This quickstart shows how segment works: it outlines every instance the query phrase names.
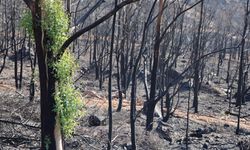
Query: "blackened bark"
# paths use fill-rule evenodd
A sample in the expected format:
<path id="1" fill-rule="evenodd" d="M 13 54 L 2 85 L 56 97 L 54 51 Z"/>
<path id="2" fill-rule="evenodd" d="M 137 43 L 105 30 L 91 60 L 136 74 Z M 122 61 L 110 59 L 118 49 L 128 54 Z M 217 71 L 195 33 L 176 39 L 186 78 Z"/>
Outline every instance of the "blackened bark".
<path id="1" fill-rule="evenodd" d="M 23 58 L 23 52 L 24 54 L 26 50 L 25 46 L 26 38 L 26 33 L 25 36 L 23 40 L 22 46 L 20 50 L 20 65 L 19 80 L 19 84 L 18 88 L 21 89 L 22 88 L 22 84 L 23 72 L 23 60 L 24 56 Z"/>
<path id="2" fill-rule="evenodd" d="M 98 37 L 97 33 L 98 35 L 98 31 L 96 28 L 94 41 L 93 45 L 94 43 L 93 48 L 93 58 L 95 69 L 95 78 L 98 79 L 99 77 L 99 70 L 97 58 L 97 47 L 98 41 Z"/>
<path id="3" fill-rule="evenodd" d="M 1 74 L 5 66 L 6 62 L 6 58 L 8 54 L 9 48 L 8 49 L 9 45 L 9 33 L 8 35 L 9 28 L 9 21 L 5 21 L 6 27 L 6 29 L 4 33 L 5 38 L 3 43 L 4 47 L 4 52 L 5 50 L 3 61 L 3 63 L 0 70 L 0 74 Z M 6 7 L 4 9 L 4 15 L 6 19 L 7 16 L 7 4 Z M 5 4 L 8 2 L 5 0 Z M 4 17 L 1 19 L 4 20 Z"/>
<path id="4" fill-rule="evenodd" d="M 140 50 L 138 55 L 133 66 L 132 71 L 132 77 L 131 82 L 132 80 L 131 95 L 130 113 L 130 115 L 131 137 L 132 149 L 136 149 L 136 139 L 135 130 L 136 112 L 136 97 L 137 85 L 137 81 L 136 77 L 138 69 L 139 63 L 143 55 L 146 38 L 148 26 L 149 26 L 149 22 L 153 12 L 154 6 L 155 8 L 156 0 L 155 1 L 152 7 L 147 20 L 145 24 L 144 25 L 142 38 Z M 147 104 L 146 107 L 147 109 Z"/>
<path id="5" fill-rule="evenodd" d="M 136 75 L 136 69 L 134 69 L 134 71 L 132 75 L 132 82 L 131 95 L 130 112 L 130 121 L 131 133 L 131 137 L 132 149 L 135 150 L 136 150 L 136 143 L 135 128 L 136 112 L 136 90 L 137 86 Z"/>
<path id="6" fill-rule="evenodd" d="M 154 110 L 156 103 L 155 99 L 156 91 L 156 81 L 158 65 L 159 58 L 160 42 L 160 35 L 161 25 L 163 10 L 163 0 L 160 0 L 159 3 L 159 13 L 157 19 L 156 31 L 156 35 L 154 49 L 154 53 L 153 66 L 151 75 L 151 79 L 150 96 L 149 100 L 147 103 L 147 114 L 146 125 L 146 129 L 147 131 L 151 131 L 153 128 L 153 118 Z"/>
<path id="7" fill-rule="evenodd" d="M 139 1 L 140 0 L 127 0 L 125 1 L 124 1 L 118 4 L 116 8 L 112 10 L 105 15 L 88 26 L 80 30 L 75 33 L 70 37 L 66 40 L 60 49 L 58 54 L 57 54 L 56 58 L 60 58 L 60 57 L 71 43 L 83 34 L 91 30 L 108 19 L 111 17 L 118 11 L 125 6 L 132 3 Z"/>
<path id="8" fill-rule="evenodd" d="M 122 108 L 123 96 L 123 94 L 121 90 L 120 81 L 120 74 L 121 73 L 117 72 L 117 79 L 118 93 L 118 99 L 119 99 L 118 103 L 117 112 L 120 112 Z M 119 67 L 117 64 L 117 69 L 119 72 Z"/>
<path id="9" fill-rule="evenodd" d="M 154 111 L 156 105 L 154 101 L 148 101 L 146 104 L 147 108 L 146 117 L 147 115 L 146 125 L 146 129 L 147 131 L 151 131 L 153 129 L 153 125 Z"/>
<path id="10" fill-rule="evenodd" d="M 113 17 L 112 28 L 111 44 L 109 60 L 109 79 L 108 90 L 109 100 L 108 98 L 109 102 L 108 109 L 109 120 L 109 124 L 108 141 L 108 145 L 107 149 L 109 150 L 112 149 L 112 122 L 113 124 L 112 119 L 112 70 L 113 66 L 112 68 L 113 50 L 114 46 L 115 30 L 116 16 L 116 12 Z M 115 9 L 117 6 L 117 0 L 115 0 Z"/>
<path id="11" fill-rule="evenodd" d="M 66 0 L 66 10 L 69 17 L 70 20 L 71 18 L 71 0 Z"/>
<path id="12" fill-rule="evenodd" d="M 125 63 L 125 58 L 123 50 L 124 50 L 124 45 L 122 42 L 122 48 L 121 52 L 120 56 L 121 54 L 120 65 L 121 83 L 122 91 L 124 91 L 125 93 L 126 89 L 126 78 Z M 123 43 L 123 40 L 122 41 Z"/>
<path id="13" fill-rule="evenodd" d="M 29 99 L 31 103 L 34 99 L 35 93 L 35 79 L 34 81 L 35 75 L 36 61 L 37 55 L 35 51 L 34 54 L 34 61 L 31 55 L 31 45 L 32 47 L 31 42 L 31 38 L 29 34 L 28 43 L 29 56 L 31 67 L 31 76 L 29 88 L 29 90 L 30 94 Z"/>
<path id="14" fill-rule="evenodd" d="M 121 51 L 119 50 L 117 49 L 119 49 L 119 45 L 120 35 L 121 30 L 120 25 L 121 27 L 121 20 L 120 22 L 121 17 L 121 13 L 119 13 L 118 16 L 117 22 L 118 26 L 117 28 L 118 32 L 116 46 L 116 57 L 117 73 L 117 80 L 118 96 L 118 106 L 116 111 L 119 112 L 121 111 L 122 107 L 123 98 L 121 88 L 121 81 L 120 83 L 121 79 L 120 66 L 119 64 L 120 56 Z"/>
<path id="15" fill-rule="evenodd" d="M 45 48 L 44 44 L 47 40 L 46 35 L 45 35 L 41 24 L 42 16 L 41 1 L 36 1 L 35 4 L 35 13 L 32 14 L 33 28 L 36 46 L 36 50 L 38 59 L 39 74 L 40 88 L 40 93 L 41 123 L 41 149 L 46 149 L 46 147 L 50 149 L 48 150 L 52 150 L 56 149 L 56 143 L 54 131 L 55 129 L 55 117 L 56 115 L 54 111 L 54 104 L 55 104 L 53 96 L 55 87 L 55 80 L 53 76 L 53 73 L 52 68 L 48 68 L 48 61 L 47 54 L 48 50 L 46 49 Z M 51 57 L 51 53 L 49 56 Z"/>
<path id="16" fill-rule="evenodd" d="M 163 119 L 163 122 L 167 122 L 170 117 L 171 107 L 171 101 L 169 93 L 167 93 L 165 97 L 166 97 L 166 106 L 167 110 L 166 114 Z"/>
<path id="17" fill-rule="evenodd" d="M 185 140 L 186 144 L 186 150 L 188 150 L 189 138 L 189 133 L 188 135 L 189 131 L 189 119 L 190 105 L 191 91 L 189 88 L 188 104 L 187 109 L 187 119 L 186 134 L 186 142 Z M 189 86 L 191 83 L 189 78 L 189 80 Z"/>
<path id="18" fill-rule="evenodd" d="M 244 23 L 244 27 L 242 37 L 242 43 L 240 53 L 240 63 L 239 67 L 238 84 L 237 93 L 238 93 L 236 101 L 236 106 L 237 106 L 241 105 L 242 101 L 243 87 L 243 78 L 244 74 L 243 76 L 244 64 L 244 60 L 245 54 L 244 56 L 245 44 L 245 38 L 248 26 L 248 17 L 249 13 L 248 6 L 249 0 L 247 0 L 247 5 L 245 17 Z"/>
<path id="19" fill-rule="evenodd" d="M 0 74 L 1 74 L 4 68 L 6 63 L 6 59 L 8 54 L 8 48 L 5 49 L 3 60 L 3 63 L 0 70 Z"/>
<path id="20" fill-rule="evenodd" d="M 244 25 L 242 37 L 242 42 L 240 56 L 240 62 L 239 71 L 238 86 L 237 93 L 236 106 L 239 106 L 238 113 L 238 118 L 237 125 L 236 134 L 239 134 L 240 130 L 240 122 L 241 108 L 242 102 L 244 95 L 243 89 L 244 91 L 243 84 L 243 80 L 244 76 L 243 72 L 244 68 L 244 58 L 245 42 L 245 37 L 247 32 L 248 24 L 248 17 L 250 12 L 248 6 L 249 8 L 249 0 L 247 0 L 246 10 L 244 18 Z"/>
<path id="21" fill-rule="evenodd" d="M 195 63 L 196 61 L 194 68 L 194 97 L 193 102 L 194 112 L 197 113 L 198 113 L 198 97 L 199 93 L 200 79 L 199 75 L 200 73 L 199 69 L 200 61 L 197 61 L 199 57 L 200 51 L 199 53 L 200 49 L 200 45 L 201 29 L 203 17 L 203 0 L 201 2 L 201 4 L 200 17 L 198 31 L 197 36 L 195 40 L 195 48 L 194 52 L 195 51 L 194 57 Z"/>
<path id="22" fill-rule="evenodd" d="M 247 92 L 247 88 L 246 90 L 247 86 L 248 76 L 248 72 L 247 70 L 244 74 L 243 85 L 243 91 L 242 89 L 243 92 L 242 97 L 243 95 L 242 100 L 242 104 L 245 104 L 246 101 L 245 96 Z"/>
<path id="23" fill-rule="evenodd" d="M 229 53 L 229 58 L 227 68 L 227 73 L 226 82 L 228 85 L 231 77 L 230 74 L 231 65 L 232 55 L 232 50 L 230 50 Z M 231 37 L 231 48 L 232 46 L 232 40 L 233 40 Z"/>
<path id="24" fill-rule="evenodd" d="M 16 31 L 15 27 L 16 29 L 15 23 L 15 3 L 13 7 L 14 7 L 13 9 L 12 7 L 11 22 L 11 33 L 12 31 L 11 42 L 12 49 L 14 52 L 14 69 L 15 85 L 16 89 L 18 89 L 18 61 L 17 63 L 18 59 L 18 55 L 17 50 L 16 39 L 15 35 L 16 37 L 15 33 L 16 35 L 15 29 Z"/>

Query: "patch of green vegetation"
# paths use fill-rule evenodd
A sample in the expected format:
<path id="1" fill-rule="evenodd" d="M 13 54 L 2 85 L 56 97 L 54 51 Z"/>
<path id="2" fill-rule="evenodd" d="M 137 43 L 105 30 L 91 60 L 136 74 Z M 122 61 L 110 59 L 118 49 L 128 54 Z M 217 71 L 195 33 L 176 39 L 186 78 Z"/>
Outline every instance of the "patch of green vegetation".
<path id="1" fill-rule="evenodd" d="M 57 73 L 56 76 L 59 80 L 55 94 L 56 106 L 55 111 L 59 114 L 60 118 L 60 122 L 62 126 L 63 132 L 66 136 L 67 137 L 69 137 L 74 131 L 74 129 L 77 124 L 76 119 L 82 116 L 83 114 L 83 109 L 82 111 L 83 106 L 83 102 L 80 93 L 74 88 L 72 76 L 74 75 L 75 70 L 77 67 L 72 55 L 68 52 L 65 52 L 59 62 L 55 63 L 54 65 Z"/>
<path id="2" fill-rule="evenodd" d="M 47 32 L 46 33 L 50 39 L 49 47 L 55 54 L 57 53 L 59 48 L 61 47 L 64 42 L 68 37 L 67 35 L 69 23 L 68 15 L 65 13 L 63 8 L 64 8 L 61 0 L 45 0 L 44 3 L 43 11 L 44 13 L 43 18 L 44 18 L 42 23 L 43 27 Z"/>
<path id="3" fill-rule="evenodd" d="M 31 35 L 32 39 L 34 36 L 33 28 L 32 24 L 33 26 L 32 19 L 32 15 L 30 10 L 25 10 L 22 15 L 22 18 L 20 22 L 21 27 L 22 27 L 26 30 L 29 35 Z"/>
<path id="4" fill-rule="evenodd" d="M 59 60 L 54 61 L 48 60 L 49 64 L 48 65 L 53 67 L 55 71 L 55 76 L 57 80 L 56 93 L 55 91 L 54 96 L 56 103 L 55 110 L 60 117 L 59 118 L 63 133 L 66 137 L 70 137 L 74 131 L 74 129 L 77 124 L 76 119 L 83 115 L 83 104 L 80 93 L 76 90 L 73 83 L 73 79 L 74 73 L 77 67 L 74 57 L 70 53 L 69 51 L 66 51 Z M 62 0 L 45 0 L 42 8 L 43 14 L 42 27 L 45 33 L 48 38 L 47 45 L 45 45 L 47 49 L 53 53 L 53 57 L 57 55 L 59 49 L 68 37 L 67 35 L 69 22 L 68 15 L 64 12 Z M 32 20 L 32 16 L 30 10 L 24 13 L 22 18 L 21 25 L 27 30 L 29 34 L 33 35 Z"/>

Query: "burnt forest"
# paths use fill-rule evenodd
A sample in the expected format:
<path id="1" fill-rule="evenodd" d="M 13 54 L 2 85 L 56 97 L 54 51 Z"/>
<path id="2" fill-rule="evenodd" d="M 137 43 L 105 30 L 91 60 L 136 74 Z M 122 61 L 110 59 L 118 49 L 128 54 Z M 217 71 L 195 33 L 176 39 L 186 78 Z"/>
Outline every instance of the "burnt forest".
<path id="1" fill-rule="evenodd" d="M 250 69 L 250 0 L 0 0 L 0 150 L 207 150 L 250 150 L 250 77 L 249 73 Z"/>

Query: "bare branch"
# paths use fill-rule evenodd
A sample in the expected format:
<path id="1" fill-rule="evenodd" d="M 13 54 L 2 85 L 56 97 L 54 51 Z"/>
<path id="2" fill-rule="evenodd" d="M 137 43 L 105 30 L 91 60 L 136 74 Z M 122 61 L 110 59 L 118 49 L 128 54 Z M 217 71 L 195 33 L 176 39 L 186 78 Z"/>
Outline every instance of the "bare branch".
<path id="1" fill-rule="evenodd" d="M 25 124 L 18 122 L 11 121 L 7 120 L 1 120 L 0 118 L 0 123 L 12 124 L 19 125 L 25 127 L 37 129 L 41 129 L 40 128 L 39 126 L 34 126 L 26 124 Z"/>
<path id="2" fill-rule="evenodd" d="M 200 0 L 198 1 L 189 7 L 182 11 L 174 17 L 174 18 L 164 30 L 160 38 L 160 41 L 162 41 L 164 37 L 167 32 L 167 31 L 174 23 L 180 16 L 186 12 L 194 7 L 200 3 L 201 3 L 202 0 Z"/>
<path id="3" fill-rule="evenodd" d="M 86 14 L 81 17 L 75 22 L 75 26 L 76 26 L 81 23 L 84 23 L 85 21 L 90 15 L 91 14 L 103 3 L 106 1 L 102 0 L 99 0 Z"/>
<path id="4" fill-rule="evenodd" d="M 35 8 L 34 5 L 34 1 L 32 0 L 23 0 L 26 4 L 28 7 L 32 12 L 33 13 Z"/>
<path id="5" fill-rule="evenodd" d="M 223 52 L 229 49 L 235 49 L 240 47 L 242 43 L 239 43 L 237 46 L 233 47 L 227 47 L 219 50 L 215 50 L 206 54 L 205 54 L 201 56 L 194 62 L 187 67 L 177 78 L 172 81 L 173 82 L 177 82 L 188 70 L 189 72 L 189 68 L 190 69 L 201 60 L 214 54 L 221 52 Z M 163 93 L 162 91 L 162 94 L 158 95 L 155 99 L 155 103 L 156 103 L 167 94 L 168 91 L 166 89 Z M 169 85 L 166 86 L 170 86 L 170 82 Z M 171 99 L 173 97 L 172 95 Z"/>
<path id="6" fill-rule="evenodd" d="M 75 33 L 65 41 L 61 48 L 59 49 L 59 53 L 57 54 L 56 59 L 60 58 L 61 56 L 70 44 L 79 37 L 83 34 L 99 25 L 108 19 L 112 16 L 118 11 L 125 6 L 132 3 L 139 1 L 140 0 L 128 0 L 124 1 L 117 5 L 117 7 L 112 10 L 104 16 L 99 19 L 93 23 L 86 27 L 80 30 Z"/>

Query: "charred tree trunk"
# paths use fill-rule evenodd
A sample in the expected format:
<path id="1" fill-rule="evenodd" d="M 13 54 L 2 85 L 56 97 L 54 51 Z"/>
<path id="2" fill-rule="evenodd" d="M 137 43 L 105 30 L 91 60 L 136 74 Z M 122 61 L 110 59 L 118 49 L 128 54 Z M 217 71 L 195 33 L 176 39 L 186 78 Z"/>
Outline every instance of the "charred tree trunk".
<path id="1" fill-rule="evenodd" d="M 156 81 L 158 65 L 159 58 L 160 42 L 160 35 L 161 25 L 163 10 L 163 0 L 160 0 L 159 3 L 159 13 L 157 18 L 156 31 L 155 43 L 154 48 L 154 52 L 153 67 L 151 71 L 151 79 L 150 96 L 149 100 L 147 103 L 147 114 L 146 125 L 146 129 L 147 131 L 151 131 L 153 128 L 153 119 L 154 111 L 156 103 L 155 99 L 156 91 Z"/>
<path id="2" fill-rule="evenodd" d="M 167 93 L 165 97 L 166 99 L 166 106 L 167 110 L 166 114 L 163 118 L 163 122 L 167 122 L 170 117 L 171 107 L 171 101 L 169 93 Z"/>
<path id="3" fill-rule="evenodd" d="M 98 79 L 99 77 L 99 70 L 97 58 L 97 51 L 98 45 L 97 47 L 98 43 L 99 39 L 98 41 L 98 37 L 97 33 L 98 35 L 98 30 L 96 29 L 94 40 L 93 53 L 93 58 L 95 69 L 95 78 Z"/>
<path id="4" fill-rule="evenodd" d="M 116 12 L 113 17 L 112 27 L 111 44 L 109 58 L 109 75 L 108 92 L 109 99 L 108 106 L 109 123 L 108 141 L 108 145 L 107 149 L 109 150 L 112 149 L 112 122 L 113 124 L 112 119 L 112 71 L 113 67 L 112 63 L 114 47 L 115 30 L 116 18 Z M 118 0 L 115 0 L 115 7 L 116 9 L 117 5 Z"/>
<path id="5" fill-rule="evenodd" d="M 193 106 L 195 110 L 193 111 L 196 113 L 198 113 L 198 99 L 199 91 L 200 79 L 199 75 L 200 73 L 199 69 L 200 61 L 198 61 L 199 59 L 200 40 L 201 30 L 203 14 L 203 0 L 201 2 L 201 4 L 200 17 L 198 31 L 195 41 L 194 58 L 195 63 L 194 70 L 194 87 L 193 91 L 194 93 Z"/>
<path id="6" fill-rule="evenodd" d="M 118 13 L 118 17 L 117 22 L 118 26 L 117 28 L 118 32 L 116 46 L 116 57 L 117 73 L 117 80 L 118 96 L 118 103 L 117 112 L 120 112 L 122 108 L 123 96 L 122 97 L 121 82 L 121 76 L 120 69 L 121 71 L 119 63 L 121 55 L 120 57 L 121 50 L 120 52 L 119 48 L 120 34 L 121 30 L 120 25 L 121 27 L 121 20 L 120 22 L 121 17 L 121 13 Z"/>
<path id="7" fill-rule="evenodd" d="M 237 125 L 236 134 L 239 134 L 240 126 L 240 120 L 241 108 L 242 102 L 244 95 L 243 80 L 244 76 L 243 72 L 244 68 L 244 58 L 245 42 L 245 37 L 247 32 L 248 26 L 248 17 L 250 12 L 248 6 L 249 8 L 249 0 L 247 0 L 246 11 L 244 23 L 244 25 L 242 37 L 242 42 L 240 56 L 240 64 L 239 68 L 238 85 L 237 93 L 236 106 L 240 107 L 239 108 L 238 115 L 238 120 Z"/>
<path id="8" fill-rule="evenodd" d="M 6 59 L 8 54 L 9 48 L 9 33 L 8 35 L 9 29 L 9 21 L 7 21 L 7 1 L 5 0 L 4 14 L 2 19 L 3 23 L 3 27 L 5 24 L 6 28 L 4 32 L 4 35 L 5 39 L 3 39 L 3 43 L 2 44 L 4 49 L 3 50 L 4 52 L 3 63 L 0 70 L 0 74 L 1 74 L 4 68 L 6 63 Z"/>
<path id="9" fill-rule="evenodd" d="M 230 74 L 231 65 L 232 57 L 232 51 L 230 48 L 229 54 L 229 58 L 227 68 L 227 74 L 226 78 L 226 82 L 228 85 L 231 77 Z M 231 37 L 231 46 L 232 48 L 232 43 L 233 39 Z"/>
<path id="10" fill-rule="evenodd" d="M 70 20 L 71 17 L 71 0 L 66 0 L 66 10 Z"/>
<path id="11" fill-rule="evenodd" d="M 186 142 L 185 140 L 186 144 L 186 150 L 190 149 L 189 148 L 188 146 L 189 142 L 189 120 L 190 106 L 191 92 L 190 88 L 189 91 L 188 99 L 187 114 L 187 119 L 186 134 Z M 189 85 L 191 85 L 191 82 L 189 78 Z"/>
<path id="12" fill-rule="evenodd" d="M 6 63 L 6 59 L 8 54 L 8 48 L 6 48 L 5 47 L 4 52 L 3 56 L 4 54 L 3 61 L 0 71 L 0 75 L 1 74 L 4 68 Z"/>
<path id="13" fill-rule="evenodd" d="M 32 46 L 31 41 L 31 37 L 29 36 L 28 40 L 28 44 L 29 56 L 31 67 L 31 76 L 29 88 L 29 90 L 30 94 L 29 99 L 31 103 L 34 99 L 35 93 L 35 78 L 34 80 L 35 76 L 36 61 L 37 55 L 35 51 L 34 54 L 34 58 L 32 58 L 31 53 L 31 48 Z"/>
<path id="14" fill-rule="evenodd" d="M 23 72 L 23 58 L 26 57 L 22 55 L 25 54 L 26 49 L 25 45 L 26 41 L 26 34 L 25 32 L 25 36 L 23 40 L 22 46 L 20 50 L 20 65 L 19 80 L 19 87 L 17 88 L 21 89 L 22 88 L 22 84 Z"/>
<path id="15" fill-rule="evenodd" d="M 54 110 L 55 101 L 53 96 L 55 91 L 55 81 L 54 74 L 52 66 L 48 66 L 48 61 L 53 58 L 52 57 L 52 52 L 45 48 L 49 39 L 45 33 L 45 31 L 43 30 L 41 22 L 42 18 L 42 10 L 41 6 L 42 1 L 36 1 L 34 4 L 33 12 L 32 13 L 32 17 L 34 36 L 36 45 L 36 49 L 38 60 L 39 75 L 40 87 L 40 93 L 41 123 L 41 149 L 50 149 L 48 150 L 62 149 L 62 140 L 60 135 L 60 128 L 55 124 L 60 122 L 56 122 L 56 114 Z"/>
<path id="16" fill-rule="evenodd" d="M 16 33 L 15 29 L 16 31 L 15 18 L 15 3 L 14 1 L 14 6 L 12 7 L 11 22 L 11 29 L 12 33 L 11 40 L 11 46 L 14 53 L 14 69 L 15 85 L 15 86 L 17 90 L 19 86 L 17 85 L 19 85 L 18 78 L 18 55 L 16 41 Z"/>
<path id="17" fill-rule="evenodd" d="M 151 17 L 156 3 L 156 0 L 155 1 L 151 9 L 147 20 L 144 25 L 142 37 L 140 49 L 138 56 L 137 56 L 133 65 L 132 71 L 131 84 L 131 96 L 130 111 L 130 115 L 131 133 L 131 137 L 132 149 L 136 150 L 136 139 L 135 130 L 136 112 L 136 99 L 137 85 L 137 81 L 136 77 L 138 70 L 138 66 L 139 68 L 140 61 L 143 55 L 145 44 L 145 40 L 146 42 L 148 28 Z"/>

